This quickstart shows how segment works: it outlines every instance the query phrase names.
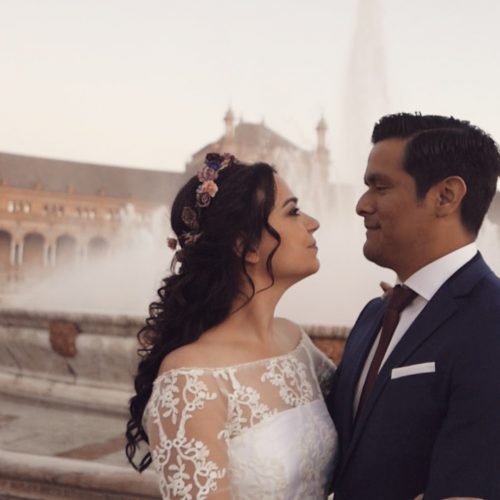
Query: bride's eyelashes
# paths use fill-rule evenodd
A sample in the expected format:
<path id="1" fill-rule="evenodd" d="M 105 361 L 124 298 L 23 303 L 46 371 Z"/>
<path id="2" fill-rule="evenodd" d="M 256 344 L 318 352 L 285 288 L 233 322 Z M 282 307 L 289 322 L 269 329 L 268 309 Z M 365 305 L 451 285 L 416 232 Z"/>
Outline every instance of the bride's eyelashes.
<path id="1" fill-rule="evenodd" d="M 288 215 L 295 216 L 301 215 L 300 214 L 301 212 L 299 207 L 293 207 L 288 213 Z"/>

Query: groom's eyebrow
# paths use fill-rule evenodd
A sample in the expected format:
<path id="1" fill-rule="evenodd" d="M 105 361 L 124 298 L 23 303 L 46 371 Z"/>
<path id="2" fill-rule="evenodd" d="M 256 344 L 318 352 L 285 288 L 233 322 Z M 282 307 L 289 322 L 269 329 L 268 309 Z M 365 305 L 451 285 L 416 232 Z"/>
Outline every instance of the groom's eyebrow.
<path id="1" fill-rule="evenodd" d="M 365 185 L 372 185 L 378 182 L 388 182 L 390 179 L 386 176 L 382 174 L 375 173 L 367 176 L 364 180 Z"/>
<path id="2" fill-rule="evenodd" d="M 292 197 L 285 200 L 285 201 L 282 206 L 283 209 L 287 204 L 292 203 L 298 204 L 298 198 L 296 197 Z"/>

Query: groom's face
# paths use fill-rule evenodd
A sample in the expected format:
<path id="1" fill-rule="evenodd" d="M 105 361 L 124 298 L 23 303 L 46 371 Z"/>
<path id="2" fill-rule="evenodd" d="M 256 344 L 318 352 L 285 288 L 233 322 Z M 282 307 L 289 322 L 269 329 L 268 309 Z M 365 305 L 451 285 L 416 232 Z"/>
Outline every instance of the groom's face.
<path id="1" fill-rule="evenodd" d="M 364 224 L 366 228 L 366 241 L 362 250 L 366 258 L 381 266 L 393 269 L 401 279 L 405 279 L 417 269 L 425 248 L 432 234 L 434 215 L 431 205 L 426 198 L 422 200 L 417 199 L 415 180 L 403 169 L 403 162 L 406 140 L 398 139 L 389 139 L 376 143 L 370 153 L 364 179 L 367 189 L 358 202 L 356 209 L 357 213 L 364 218 Z"/>

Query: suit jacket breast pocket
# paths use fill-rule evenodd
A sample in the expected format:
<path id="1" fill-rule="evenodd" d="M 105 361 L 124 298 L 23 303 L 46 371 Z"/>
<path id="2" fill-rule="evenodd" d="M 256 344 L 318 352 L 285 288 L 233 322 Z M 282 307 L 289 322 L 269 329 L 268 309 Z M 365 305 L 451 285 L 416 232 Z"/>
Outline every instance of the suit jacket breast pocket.
<path id="1" fill-rule="evenodd" d="M 401 421 L 412 422 L 416 419 L 422 423 L 429 418 L 433 420 L 439 413 L 443 400 L 436 370 L 436 364 L 432 361 L 393 368 L 390 377 L 377 405 L 381 411 L 397 415 Z"/>
<path id="2" fill-rule="evenodd" d="M 435 373 L 436 369 L 436 365 L 435 362 L 425 362 L 423 363 L 413 364 L 400 367 L 393 368 L 391 372 L 391 379 L 393 380 L 399 378 L 418 375 L 423 374 L 428 374 Z"/>

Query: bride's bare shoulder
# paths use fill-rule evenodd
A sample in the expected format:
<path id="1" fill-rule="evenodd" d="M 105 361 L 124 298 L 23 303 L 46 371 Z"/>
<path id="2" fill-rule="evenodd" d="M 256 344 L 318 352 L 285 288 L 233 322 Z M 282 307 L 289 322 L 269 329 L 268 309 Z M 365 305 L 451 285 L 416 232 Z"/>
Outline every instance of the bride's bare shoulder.
<path id="1" fill-rule="evenodd" d="M 195 342 L 178 348 L 172 351 L 165 356 L 160 366 L 159 373 L 160 374 L 171 370 L 183 368 L 198 368 L 203 367 L 206 362 L 206 355 L 204 355 L 204 346 L 197 342 Z"/>

